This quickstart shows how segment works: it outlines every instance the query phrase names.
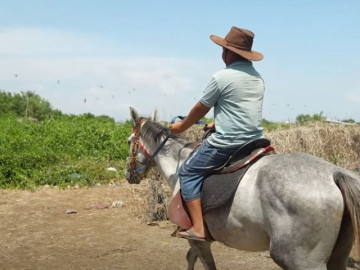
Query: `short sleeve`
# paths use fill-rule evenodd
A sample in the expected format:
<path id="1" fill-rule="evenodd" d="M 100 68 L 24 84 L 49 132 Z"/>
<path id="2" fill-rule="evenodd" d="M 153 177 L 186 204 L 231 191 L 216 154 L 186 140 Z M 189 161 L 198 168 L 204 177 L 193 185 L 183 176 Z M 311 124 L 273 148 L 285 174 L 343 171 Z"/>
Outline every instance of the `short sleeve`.
<path id="1" fill-rule="evenodd" d="M 209 107 L 213 107 L 216 103 L 220 95 L 220 91 L 217 83 L 214 77 L 213 77 L 205 89 L 202 97 L 200 100 L 201 103 Z"/>

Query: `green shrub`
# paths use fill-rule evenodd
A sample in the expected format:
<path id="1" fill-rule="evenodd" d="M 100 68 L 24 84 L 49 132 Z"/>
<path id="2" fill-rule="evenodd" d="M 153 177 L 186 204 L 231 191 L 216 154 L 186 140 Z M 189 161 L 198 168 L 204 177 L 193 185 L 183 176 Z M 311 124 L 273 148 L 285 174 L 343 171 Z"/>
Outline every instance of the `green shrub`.
<path id="1" fill-rule="evenodd" d="M 119 173 L 115 176 L 121 178 L 125 160 L 128 154 L 127 138 L 130 133 L 131 127 L 130 123 L 117 124 L 113 119 L 104 116 L 96 117 L 87 114 L 79 116 L 70 116 L 66 115 L 37 122 L 19 119 L 12 115 L 0 117 L 0 188 L 32 188 L 36 186 L 45 184 L 58 186 L 93 185 L 98 182 L 102 183 L 109 182 L 114 175 L 106 171 L 106 167 L 115 167 Z"/>

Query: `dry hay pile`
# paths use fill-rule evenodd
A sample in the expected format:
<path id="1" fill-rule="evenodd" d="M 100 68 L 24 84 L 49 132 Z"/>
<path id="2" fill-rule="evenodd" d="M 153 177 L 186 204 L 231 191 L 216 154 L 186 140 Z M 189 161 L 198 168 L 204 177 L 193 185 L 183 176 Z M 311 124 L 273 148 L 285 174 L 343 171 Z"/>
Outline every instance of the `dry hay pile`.
<path id="1" fill-rule="evenodd" d="M 277 153 L 282 153 L 303 152 L 311 154 L 324 159 L 341 167 L 353 170 L 358 169 L 360 164 L 360 125 L 351 125 L 331 124 L 319 122 L 303 126 L 295 126 L 291 128 L 278 130 L 270 132 L 265 132 L 265 137 L 271 140 L 273 146 L 274 145 Z"/>
<path id="2" fill-rule="evenodd" d="M 351 170 L 360 169 L 360 125 L 337 125 L 319 122 L 303 126 L 295 125 L 290 128 L 277 130 L 269 132 L 265 132 L 264 136 L 271 140 L 272 145 L 274 145 L 277 153 L 305 152 L 319 157 L 329 161 L 337 165 Z M 171 197 L 171 191 L 166 182 L 159 174 L 156 169 L 152 169 L 148 176 L 149 189 L 148 204 L 147 210 L 144 219 L 149 222 L 167 220 L 167 206 Z M 192 141 L 200 142 L 203 135 L 202 126 L 194 126 L 183 134 L 187 138 Z"/>

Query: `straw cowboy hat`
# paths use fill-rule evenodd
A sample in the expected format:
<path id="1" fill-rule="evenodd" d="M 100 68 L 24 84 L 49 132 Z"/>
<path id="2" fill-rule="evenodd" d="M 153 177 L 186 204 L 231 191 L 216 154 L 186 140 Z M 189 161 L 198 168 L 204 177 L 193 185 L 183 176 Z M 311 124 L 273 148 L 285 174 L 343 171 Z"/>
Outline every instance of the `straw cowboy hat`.
<path id="1" fill-rule="evenodd" d="M 251 51 L 254 37 L 254 33 L 248 30 L 235 27 L 232 27 L 228 34 L 223 38 L 213 35 L 210 36 L 210 39 L 217 44 L 232 51 L 241 56 L 249 60 L 254 61 L 258 61 L 263 59 L 263 55 L 256 51 L 252 50 Z"/>

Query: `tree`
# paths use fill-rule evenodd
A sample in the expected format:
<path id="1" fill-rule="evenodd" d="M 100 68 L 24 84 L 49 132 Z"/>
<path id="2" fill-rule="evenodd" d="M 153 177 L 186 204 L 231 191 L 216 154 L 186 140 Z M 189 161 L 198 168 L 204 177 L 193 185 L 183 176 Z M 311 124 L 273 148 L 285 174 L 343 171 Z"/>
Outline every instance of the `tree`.
<path id="1" fill-rule="evenodd" d="M 348 123 L 356 123 L 355 120 L 350 118 L 350 119 L 341 120 L 343 121 L 341 122 Z"/>
<path id="2" fill-rule="evenodd" d="M 300 124 L 303 124 L 309 122 L 323 121 L 326 120 L 326 117 L 323 116 L 323 112 L 322 111 L 318 114 L 312 114 L 314 115 L 305 114 L 301 114 L 296 117 L 296 122 Z"/>
<path id="3" fill-rule="evenodd" d="M 12 94 L 4 91 L 0 91 L 0 115 L 10 114 L 14 114 L 19 117 L 30 117 L 35 118 L 39 120 L 43 120 L 52 116 L 58 116 L 62 113 L 58 110 L 53 110 L 51 104 L 47 101 L 43 99 L 38 95 L 34 92 L 30 91 Z"/>

